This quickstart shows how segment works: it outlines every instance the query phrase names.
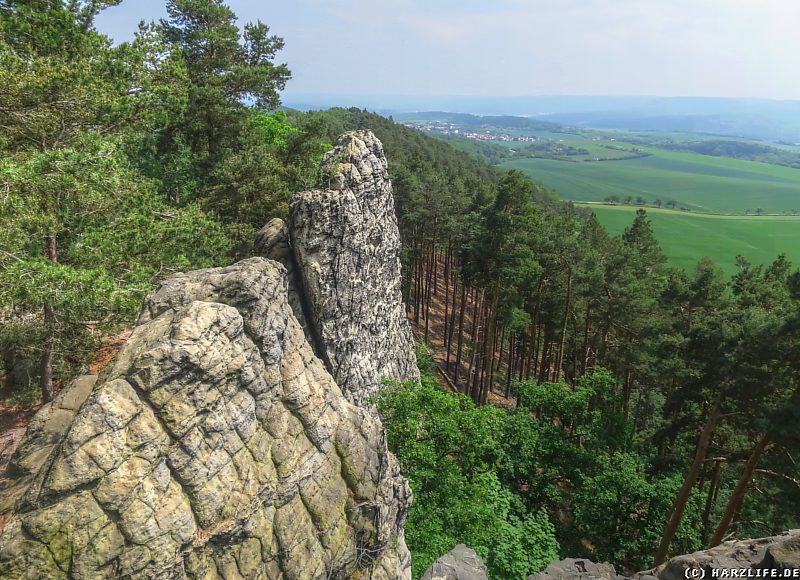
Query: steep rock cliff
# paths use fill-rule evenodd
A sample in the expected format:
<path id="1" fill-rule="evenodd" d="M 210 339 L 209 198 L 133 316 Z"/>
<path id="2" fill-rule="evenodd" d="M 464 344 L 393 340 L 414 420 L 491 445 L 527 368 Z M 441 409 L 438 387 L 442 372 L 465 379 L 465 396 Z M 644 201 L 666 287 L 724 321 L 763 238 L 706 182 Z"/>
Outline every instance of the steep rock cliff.
<path id="1" fill-rule="evenodd" d="M 401 533 L 411 495 L 394 457 L 386 449 L 385 434 L 377 416 L 345 401 L 338 386 L 313 352 L 288 303 L 286 270 L 275 262 L 256 257 L 227 268 L 193 272 L 168 279 L 147 299 L 134 332 L 105 374 L 92 387 L 92 380 L 79 381 L 38 414 L 12 462 L 10 486 L 3 494 L 0 541 L 0 578 L 347 578 L 359 569 L 376 578 L 410 577 L 410 559 Z"/>
<path id="2" fill-rule="evenodd" d="M 402 303 L 400 268 L 400 240 L 386 158 L 380 141 L 368 130 L 344 134 L 321 164 L 327 187 L 300 193 L 292 200 L 288 224 L 273 219 L 259 234 L 256 244 L 257 253 L 282 262 L 291 274 L 292 304 L 306 328 L 307 335 L 348 400 L 360 406 L 368 406 L 368 399 L 378 391 L 384 378 L 401 381 L 419 379 L 414 352 L 414 342 Z"/>

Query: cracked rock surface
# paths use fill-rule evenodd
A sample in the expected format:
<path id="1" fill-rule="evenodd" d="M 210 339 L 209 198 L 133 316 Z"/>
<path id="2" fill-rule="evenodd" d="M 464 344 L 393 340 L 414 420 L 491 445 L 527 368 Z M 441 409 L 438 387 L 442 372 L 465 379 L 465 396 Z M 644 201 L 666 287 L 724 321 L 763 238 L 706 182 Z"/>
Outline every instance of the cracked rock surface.
<path id="1" fill-rule="evenodd" d="M 291 203 L 288 224 L 273 219 L 259 234 L 255 247 L 260 254 L 282 262 L 292 274 L 292 307 L 303 310 L 297 317 L 304 321 L 309 340 L 318 350 L 329 371 L 349 401 L 363 407 L 370 407 L 369 400 L 380 388 L 384 378 L 398 381 L 419 380 L 413 337 L 405 314 L 401 296 L 400 239 L 387 163 L 381 142 L 369 130 L 345 133 L 323 160 L 321 173 L 330 177 L 324 187 L 297 194 Z"/>
<path id="2" fill-rule="evenodd" d="M 275 262 L 255 257 L 226 268 L 196 271 L 169 278 L 147 299 L 131 338 L 96 383 L 91 377 L 78 380 L 38 414 L 11 463 L 9 489 L 3 490 L 0 505 L 0 569 L 1 578 L 247 578 L 292 579 L 368 577 L 410 579 L 410 558 L 401 532 L 412 495 L 395 459 L 388 451 L 381 422 L 371 413 L 347 402 L 335 381 L 315 355 L 288 303 L 286 270 Z"/>

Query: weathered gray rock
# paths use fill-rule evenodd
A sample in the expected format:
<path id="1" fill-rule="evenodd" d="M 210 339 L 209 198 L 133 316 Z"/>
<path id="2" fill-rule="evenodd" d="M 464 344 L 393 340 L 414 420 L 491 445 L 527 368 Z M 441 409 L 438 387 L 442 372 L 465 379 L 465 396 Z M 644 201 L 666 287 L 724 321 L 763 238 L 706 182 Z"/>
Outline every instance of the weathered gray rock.
<path id="1" fill-rule="evenodd" d="M 800 569 L 800 530 L 793 530 L 784 537 L 780 537 L 776 542 L 768 547 L 764 559 L 758 567 L 763 568 L 775 569 L 780 571 L 789 570 Z"/>
<path id="2" fill-rule="evenodd" d="M 796 558 L 791 565 L 792 550 L 796 550 L 800 539 L 800 530 L 794 530 L 782 535 L 750 540 L 731 540 L 713 548 L 675 557 L 659 567 L 634 575 L 640 580 L 647 576 L 656 576 L 660 580 L 686 580 L 686 569 L 702 569 L 706 571 L 706 577 L 712 577 L 711 570 L 724 570 L 750 568 L 772 567 L 784 557 L 783 564 L 787 567 L 796 567 Z"/>
<path id="3" fill-rule="evenodd" d="M 800 569 L 800 530 L 793 530 L 781 535 L 751 540 L 736 540 L 726 542 L 714 548 L 674 557 L 661 566 L 634 574 L 632 578 L 636 580 L 684 580 L 692 575 L 687 575 L 687 570 L 703 570 L 706 578 L 714 577 L 712 570 L 740 570 L 750 568 L 766 568 L 780 571 L 790 569 Z M 599 578 L 609 580 L 619 580 L 626 577 L 618 575 L 613 565 L 607 563 L 597 564 L 585 559 L 575 559 L 569 558 L 550 565 L 544 572 L 530 575 L 527 580 L 587 580 L 591 578 Z"/>
<path id="4" fill-rule="evenodd" d="M 731 540 L 713 548 L 680 556 L 676 556 L 657 568 L 636 574 L 640 578 L 646 575 L 656 576 L 661 580 L 686 580 L 686 569 L 704 569 L 710 578 L 712 570 L 725 570 L 746 568 L 761 567 L 769 550 L 778 543 L 788 540 L 800 538 L 800 530 L 795 530 L 783 535 L 751 540 Z"/>
<path id="5" fill-rule="evenodd" d="M 78 377 L 66 386 L 53 401 L 44 405 L 31 421 L 7 467 L 7 477 L 11 478 L 9 484 L 0 496 L 0 517 L 11 512 L 23 493 L 33 481 L 35 477 L 62 438 L 77 412 L 89 395 L 97 379 L 96 375 L 84 375 Z"/>
<path id="6" fill-rule="evenodd" d="M 606 563 L 602 563 L 598 564 L 586 559 L 567 558 L 567 559 L 552 563 L 542 572 L 533 574 L 528 576 L 528 580 L 587 580 L 594 579 L 615 580 L 619 577 L 613 565 Z"/>
<path id="7" fill-rule="evenodd" d="M 349 401 L 360 406 L 369 407 L 368 399 L 378 391 L 384 378 L 400 381 L 419 379 L 414 352 L 414 342 L 401 301 L 400 241 L 386 159 L 380 142 L 369 130 L 344 134 L 325 158 L 322 173 L 330 177 L 326 187 L 297 194 L 290 205 L 290 217 L 287 226 L 273 220 L 260 232 L 256 244 L 259 254 L 281 261 L 293 275 L 294 294 L 300 298 L 291 305 L 304 311 L 297 316 L 305 321 L 310 342 L 316 345 L 324 362 Z"/>
<path id="8" fill-rule="evenodd" d="M 289 233 L 283 220 L 279 218 L 274 218 L 269 222 L 257 233 L 254 246 L 256 255 L 263 256 L 281 263 L 287 269 L 288 291 L 289 303 L 296 318 L 303 328 L 307 339 L 319 357 L 322 352 L 320 337 L 314 334 L 315 328 L 309 324 L 306 315 L 308 308 L 305 294 L 302 287 L 302 280 L 298 271 L 290 244 Z"/>
<path id="9" fill-rule="evenodd" d="M 434 562 L 422 577 L 422 580 L 487 580 L 487 570 L 482 560 L 474 551 L 463 544 L 459 544 L 449 552 Z"/>
<path id="10" fill-rule="evenodd" d="M 410 578 L 410 558 L 401 532 L 412 495 L 394 457 L 387 451 L 384 431 L 376 416 L 345 401 L 342 392 L 311 349 L 288 303 L 286 271 L 276 263 L 256 257 L 227 268 L 193 272 L 166 280 L 147 300 L 131 337 L 94 386 L 83 384 L 87 396 L 73 389 L 38 415 L 15 457 L 11 489 L 2 495 L 13 500 L 0 511 L 0 578 L 348 578 L 359 570 L 375 578 Z"/>

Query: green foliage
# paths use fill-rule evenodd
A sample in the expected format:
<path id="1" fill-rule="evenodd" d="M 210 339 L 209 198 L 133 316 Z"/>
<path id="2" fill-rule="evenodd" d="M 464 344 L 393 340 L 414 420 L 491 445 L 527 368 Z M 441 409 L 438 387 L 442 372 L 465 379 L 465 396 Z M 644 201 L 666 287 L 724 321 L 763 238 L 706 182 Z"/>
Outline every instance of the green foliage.
<path id="1" fill-rule="evenodd" d="M 499 578 L 524 578 L 532 571 L 541 571 L 558 558 L 559 545 L 555 537 L 555 528 L 546 513 L 541 510 L 535 513 L 525 515 L 522 519 L 512 514 L 503 522 L 493 546 L 493 550 L 489 555 L 489 566 L 498 572 Z M 513 499 L 513 495 L 509 492 L 508 497 Z"/>
<path id="2" fill-rule="evenodd" d="M 437 385 L 429 357 L 422 354 L 421 359 L 422 383 L 399 385 L 386 389 L 378 401 L 378 408 L 384 417 L 390 447 L 399 459 L 414 493 L 414 501 L 406 525 L 406 539 L 413 554 L 412 563 L 416 578 L 437 558 L 459 543 L 466 543 L 484 558 L 493 578 L 519 577 L 542 568 L 557 557 L 558 547 L 554 537 L 554 528 L 543 512 L 527 513 L 520 499 L 508 488 L 502 485 L 496 472 L 497 463 L 504 461 L 503 436 L 506 412 L 489 407 L 477 407 L 466 396 L 444 393 Z"/>
<path id="3" fill-rule="evenodd" d="M 200 202 L 205 210 L 213 213 L 226 223 L 226 230 L 233 243 L 236 257 L 249 255 L 255 233 L 273 217 L 287 217 L 289 200 L 295 192 L 312 187 L 319 181 L 319 166 L 324 153 L 332 147 L 324 141 L 320 127 L 312 124 L 301 127 L 290 124 L 281 110 L 271 115 L 261 112 L 249 112 L 249 127 L 239 135 L 239 146 L 218 162 L 210 173 L 210 184 L 207 192 Z"/>
<path id="4" fill-rule="evenodd" d="M 37 353 L 26 336 L 41 336 L 38 325 L 53 326 L 58 363 L 57 376 L 65 379 L 90 354 L 94 343 L 86 337 L 133 321 L 142 299 L 155 280 L 177 270 L 223 264 L 229 245 L 220 227 L 193 206 L 174 210 L 163 204 L 153 184 L 137 175 L 114 139 L 86 135 L 73 146 L 44 153 L 19 154 L 0 163 L 0 186 L 6 192 L 0 205 L 0 217 L 7 226 L 0 235 L 0 305 L 14 309 L 18 316 L 9 323 L 18 330 L 4 337 L 5 349 L 17 351 L 17 358 Z M 38 317 L 44 304 L 54 311 L 54 325 Z"/>
<path id="5" fill-rule="evenodd" d="M 186 71 L 187 104 L 181 116 L 173 119 L 158 146 L 160 154 L 175 154 L 184 145 L 188 146 L 193 168 L 203 185 L 210 183 L 213 170 L 231 151 L 239 148 L 242 135 L 250 124 L 246 101 L 252 101 L 257 109 L 275 109 L 279 104 L 279 95 L 290 75 L 288 67 L 274 63 L 276 55 L 283 47 L 283 39 L 269 35 L 269 27 L 261 22 L 245 24 L 242 30 L 238 29 L 234 12 L 220 0 L 168 0 L 167 5 L 168 18 L 160 22 L 157 28 L 169 48 L 180 56 Z"/>
<path id="6" fill-rule="evenodd" d="M 622 412 L 622 403 L 616 378 L 607 369 L 595 368 L 591 372 L 580 377 L 572 387 L 564 383 L 546 383 L 539 385 L 533 382 L 527 382 L 519 385 L 519 408 L 533 412 L 541 420 L 556 424 L 562 429 L 566 437 L 580 443 L 581 447 L 590 451 L 595 450 L 625 449 L 631 442 L 632 430 Z"/>
<path id="7" fill-rule="evenodd" d="M 0 14 L 0 68 L 3 160 L 0 164 L 0 213 L 5 227 L 0 232 L 0 312 L 6 318 L 0 348 L 9 383 L 21 389 L 42 373 L 42 390 L 48 397 L 44 369 L 55 367 L 55 378 L 65 380 L 85 363 L 94 346 L 94 337 L 131 322 L 142 298 L 156 280 L 180 270 L 225 264 L 233 243 L 239 245 L 270 218 L 283 213 L 289 194 L 321 156 L 319 141 L 307 132 L 289 126 L 280 113 L 271 125 L 262 125 L 243 101 L 254 98 L 260 107 L 274 107 L 289 70 L 271 61 L 283 44 L 262 23 L 247 25 L 240 36 L 233 13 L 220 2 L 184 1 L 169 4 L 170 22 L 142 26 L 134 42 L 115 46 L 92 28 L 93 15 L 115 2 L 56 2 L 7 2 Z M 223 180 L 247 202 L 233 207 L 214 200 Z M 263 148 L 237 158 L 230 150 L 249 151 L 246 140 L 260 141 Z M 232 224 L 242 211 L 247 229 Z M 230 224 L 220 225 L 212 212 Z"/>
<path id="8" fill-rule="evenodd" d="M 559 555 L 557 536 L 567 554 L 614 562 L 627 570 L 644 569 L 661 537 L 662 529 L 682 480 L 680 471 L 652 473 L 644 457 L 624 447 L 631 444 L 632 426 L 623 418 L 616 380 L 608 370 L 598 368 L 583 376 L 573 388 L 563 383 L 542 384 L 524 383 L 520 386 L 520 407 L 514 411 L 476 405 L 464 395 L 445 393 L 437 385 L 430 355 L 423 349 L 419 358 L 423 383 L 390 387 L 377 401 L 388 433 L 390 449 L 396 454 L 412 487 L 415 500 L 407 521 L 406 537 L 413 556 L 415 576 L 425 570 L 430 563 L 457 543 L 466 543 L 483 557 L 493 578 L 518 578 L 542 569 Z M 676 550 L 690 552 L 702 546 L 699 533 L 702 497 L 696 492 L 690 501 L 690 515 L 683 521 L 674 544 Z"/>
<path id="9" fill-rule="evenodd" d="M 670 515 L 681 481 L 679 474 L 658 478 L 649 477 L 642 457 L 632 453 L 616 453 L 610 456 L 600 456 L 592 470 L 582 478 L 571 499 L 572 530 L 589 545 L 588 555 L 596 561 L 613 561 L 629 570 L 643 570 L 651 564 L 652 553 L 660 540 L 664 522 Z M 694 493 L 673 545 L 674 553 L 691 553 L 702 546 L 699 533 L 702 499 L 700 493 Z"/>
<path id="10" fill-rule="evenodd" d="M 250 121 L 251 125 L 255 128 L 259 136 L 264 143 L 280 150 L 286 150 L 291 140 L 296 138 L 303 133 L 300 129 L 288 123 L 285 111 L 277 111 L 272 114 L 267 114 L 258 110 L 251 116 Z"/>
<path id="11" fill-rule="evenodd" d="M 616 160 L 608 163 L 571 162 L 566 183 L 561 160 L 530 159 L 509 161 L 505 174 L 440 141 L 366 111 L 337 109 L 321 112 L 276 111 L 289 70 L 274 61 L 283 44 L 262 22 L 238 27 L 235 14 L 219 0 L 171 0 L 166 21 L 142 26 L 135 40 L 115 46 L 92 28 L 93 16 L 118 1 L 83 2 L 9 0 L 0 9 L 0 309 L 0 365 L 13 402 L 31 403 L 48 367 L 63 382 L 86 365 L 100 337 L 132 322 L 144 294 L 161 278 L 179 270 L 215 266 L 249 253 L 254 232 L 271 218 L 285 215 L 293 192 L 331 181 L 317 169 L 330 144 L 344 131 L 370 129 L 382 140 L 387 154 L 403 244 L 404 291 L 421 329 L 432 276 L 432 256 L 449 257 L 445 295 L 455 312 L 455 291 L 467 288 L 471 307 L 481 300 L 475 345 L 463 324 L 456 339 L 477 379 L 470 382 L 472 398 L 440 391 L 431 353 L 420 352 L 422 384 L 389 387 L 378 402 L 392 446 L 416 494 L 406 530 L 416 576 L 456 543 L 465 542 L 482 554 L 494 578 L 522 577 L 556 559 L 560 544 L 567 554 L 609 560 L 627 570 L 648 567 L 715 401 L 724 411 L 708 452 L 727 458 L 718 487 L 710 489 L 711 467 L 705 463 L 672 543 L 673 553 L 699 549 L 733 495 L 743 459 L 766 434 L 776 443 L 764 449 L 758 481 L 741 506 L 738 534 L 797 527 L 800 370 L 800 276 L 780 250 L 792 249 L 789 219 L 756 222 L 770 237 L 753 261 L 738 257 L 731 285 L 708 259 L 681 271 L 665 267 L 659 239 L 670 257 L 688 256 L 687 242 L 718 258 L 732 253 L 746 217 L 692 216 L 692 223 L 672 211 L 600 207 L 598 217 L 618 214 L 611 236 L 590 212 L 562 203 L 524 176 L 526 171 L 569 192 L 588 191 L 592 199 L 678 206 L 655 186 L 684 191 L 689 203 L 705 208 L 741 209 L 755 187 L 769 190 L 782 210 L 796 196 L 791 169 L 663 150 L 656 153 L 587 143 L 585 135 L 552 134 L 573 144 L 528 145 L 518 153 Z M 478 406 L 506 370 L 505 386 L 516 394 L 517 409 Z M 532 120 L 473 118 L 464 122 L 502 124 L 513 130 L 557 131 L 556 127 Z M 471 143 L 465 149 L 496 160 L 509 160 L 510 148 Z M 709 143 L 709 155 L 733 155 L 729 145 Z M 713 238 L 699 220 L 716 220 L 723 235 Z M 665 222 L 685 220 L 665 237 Z M 775 153 L 748 147 L 743 155 Z"/>
<path id="12" fill-rule="evenodd" d="M 125 48 L 111 48 L 108 39 L 89 28 L 95 13 L 112 2 L 85 3 L 56 1 L 48 3 L 13 1 L 0 12 L 0 83 L 4 88 L 0 96 L 3 136 L 0 144 L 17 149 L 49 150 L 70 142 L 85 131 L 109 126 L 118 121 L 125 108 L 121 99 L 126 93 L 137 63 Z"/>

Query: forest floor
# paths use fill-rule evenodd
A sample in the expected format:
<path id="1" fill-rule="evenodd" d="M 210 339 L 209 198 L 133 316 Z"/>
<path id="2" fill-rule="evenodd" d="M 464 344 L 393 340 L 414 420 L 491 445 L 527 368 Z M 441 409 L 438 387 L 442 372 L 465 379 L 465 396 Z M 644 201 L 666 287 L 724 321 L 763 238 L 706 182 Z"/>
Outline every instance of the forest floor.
<path id="1" fill-rule="evenodd" d="M 445 305 L 444 270 L 443 261 L 439 260 L 435 278 L 435 292 L 432 292 L 429 311 L 427 344 L 442 376 L 442 386 L 454 391 L 467 392 L 467 379 L 470 375 L 471 344 L 469 340 L 470 332 L 465 332 L 462 357 L 459 373 L 459 389 L 454 385 L 453 378 L 455 365 L 457 337 L 454 332 L 449 371 L 446 365 L 447 355 L 444 329 L 445 325 Z M 506 397 L 500 385 L 495 382 L 487 400 L 495 406 L 510 408 L 515 406 L 515 400 L 511 397 Z M 418 341 L 425 341 L 425 311 L 421 308 L 419 322 L 415 321 L 413 308 L 408 310 L 408 317 Z M 467 305 L 465 309 L 464 328 L 471 331 L 473 322 L 474 302 L 468 293 Z M 460 288 L 454 305 L 453 295 L 449 296 L 448 316 L 452 316 L 452 307 L 460 308 Z M 507 372 L 507 364 L 502 363 L 497 372 L 497 377 L 505 377 Z M 458 312 L 456 312 L 456 325 L 458 322 Z"/>

